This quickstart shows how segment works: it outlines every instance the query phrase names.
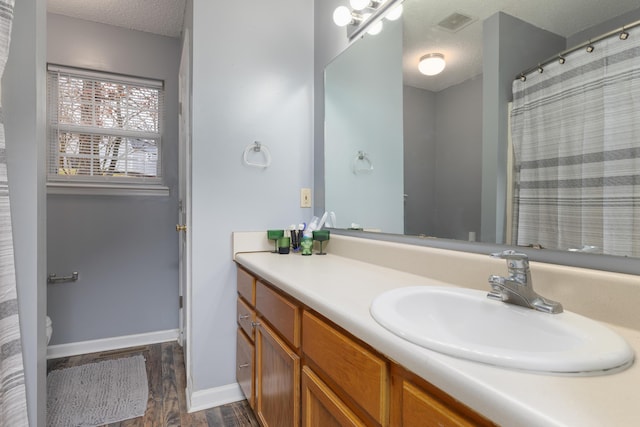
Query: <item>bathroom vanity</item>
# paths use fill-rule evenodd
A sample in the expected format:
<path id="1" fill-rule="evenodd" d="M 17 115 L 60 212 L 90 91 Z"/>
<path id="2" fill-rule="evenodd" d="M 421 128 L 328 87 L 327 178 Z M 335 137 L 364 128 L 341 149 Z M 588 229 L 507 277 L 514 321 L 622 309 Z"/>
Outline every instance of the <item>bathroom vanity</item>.
<path id="1" fill-rule="evenodd" d="M 246 245 L 246 234 L 242 243 L 233 248 L 238 267 L 238 317 L 237 380 L 263 426 L 347 426 L 490 425 L 565 426 L 640 425 L 640 415 L 636 408 L 640 393 L 640 369 L 637 363 L 619 372 L 587 376 L 551 375 L 497 367 L 449 356 L 413 344 L 388 331 L 373 319 L 369 310 L 373 300 L 384 291 L 409 286 L 460 286 L 488 290 L 487 276 L 505 270 L 501 262 L 479 255 L 338 236 L 332 237 L 328 256 L 280 255 L 257 251 L 265 242 Z M 639 300 L 640 284 L 635 276 L 535 264 L 531 269 L 544 294 L 562 301 L 567 309 L 604 322 L 627 341 L 638 355 L 640 341 L 637 314 L 619 312 L 634 304 L 617 304 L 616 298 Z M 591 310 L 592 299 L 604 300 L 601 296 L 588 296 L 579 302 L 575 285 L 587 291 L 594 276 L 598 279 L 606 277 L 611 283 L 611 292 L 603 303 L 608 307 L 619 307 L 609 319 L 601 304 Z M 564 286 L 554 286 L 553 280 L 562 280 Z M 451 269 L 462 262 L 465 268 Z"/>

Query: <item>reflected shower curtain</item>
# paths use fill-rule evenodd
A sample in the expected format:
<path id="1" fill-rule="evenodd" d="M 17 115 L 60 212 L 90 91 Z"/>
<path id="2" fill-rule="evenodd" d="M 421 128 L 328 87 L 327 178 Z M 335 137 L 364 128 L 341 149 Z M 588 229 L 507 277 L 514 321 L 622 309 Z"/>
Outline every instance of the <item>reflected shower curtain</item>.
<path id="1" fill-rule="evenodd" d="M 26 399 L 20 329 L 18 315 L 18 307 L 10 210 L 3 118 L 0 109 L 0 425 L 16 427 L 28 426 Z M 2 76 L 8 55 L 14 4 L 14 0 L 0 0 L 0 77 Z"/>
<path id="2" fill-rule="evenodd" d="M 538 245 L 549 248 L 570 249 L 640 257 L 640 27 L 636 27 L 626 41 L 615 36 L 598 42 L 591 54 L 582 49 L 567 55 L 565 64 L 555 61 L 545 66 L 543 73 L 533 72 L 525 81 L 517 80 L 513 83 L 512 135 L 516 160 L 516 179 L 514 199 L 514 234 L 518 245 Z"/>

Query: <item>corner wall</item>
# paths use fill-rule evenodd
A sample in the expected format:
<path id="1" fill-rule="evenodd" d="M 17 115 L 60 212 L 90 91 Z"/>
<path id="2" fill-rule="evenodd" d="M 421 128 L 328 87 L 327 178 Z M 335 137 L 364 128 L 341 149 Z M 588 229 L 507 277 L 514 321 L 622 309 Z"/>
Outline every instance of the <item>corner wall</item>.
<path id="1" fill-rule="evenodd" d="M 300 187 L 312 187 L 313 65 L 313 0 L 276 0 L 269 2 L 252 2 L 250 14 L 245 3 L 193 0 L 192 155 L 192 346 L 190 350 L 192 361 L 192 391 L 211 390 L 211 404 L 216 403 L 216 393 L 224 394 L 227 385 L 235 385 L 236 297 L 236 271 L 232 258 L 231 235 L 233 231 L 281 228 L 310 219 L 313 210 L 299 207 Z M 258 140 L 270 149 L 272 161 L 267 169 L 245 166 L 242 160 L 244 148 Z"/>

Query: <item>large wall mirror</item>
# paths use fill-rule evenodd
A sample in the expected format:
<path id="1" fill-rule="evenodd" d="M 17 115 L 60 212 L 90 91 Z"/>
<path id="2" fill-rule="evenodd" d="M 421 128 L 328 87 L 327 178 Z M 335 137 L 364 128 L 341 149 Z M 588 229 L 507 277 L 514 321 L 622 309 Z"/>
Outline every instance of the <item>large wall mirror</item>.
<path id="1" fill-rule="evenodd" d="M 368 230 L 393 235 L 421 236 L 456 241 L 478 241 L 490 244 L 512 244 L 512 185 L 509 127 L 509 111 L 514 77 L 565 50 L 640 19 L 637 1 L 595 2 L 545 0 L 533 3 L 498 0 L 487 2 L 460 0 L 441 2 L 433 0 L 404 0 L 404 15 L 400 21 L 385 21 L 383 31 L 376 36 L 366 35 L 353 43 L 326 67 L 325 74 L 325 209 L 336 213 L 336 228 Z M 444 55 L 446 67 L 439 75 L 425 76 L 417 70 L 421 56 L 434 53 Z M 553 250 L 582 249 L 551 246 Z"/>

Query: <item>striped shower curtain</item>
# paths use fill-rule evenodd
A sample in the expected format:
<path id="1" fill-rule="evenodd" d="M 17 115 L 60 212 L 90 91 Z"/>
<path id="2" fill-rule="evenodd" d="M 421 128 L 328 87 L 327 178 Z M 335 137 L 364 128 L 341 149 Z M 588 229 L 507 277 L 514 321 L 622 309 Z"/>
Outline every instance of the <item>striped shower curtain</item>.
<path id="1" fill-rule="evenodd" d="M 640 27 L 635 27 L 627 40 L 611 37 L 598 42 L 591 53 L 581 49 L 567 55 L 565 63 L 555 62 L 545 65 L 543 73 L 533 72 L 525 81 L 517 80 L 513 83 L 512 135 L 516 160 L 516 178 L 514 204 L 514 234 L 517 245 L 540 245 L 544 247 L 640 257 Z"/>
<path id="2" fill-rule="evenodd" d="M 0 108 L 0 426 L 6 426 L 19 427 L 28 426 L 26 399 L 20 329 L 18 315 L 18 307 L 10 210 L 4 130 L 4 118 Z M 8 55 L 14 4 L 14 0 L 0 0 L 0 77 L 2 76 Z"/>

